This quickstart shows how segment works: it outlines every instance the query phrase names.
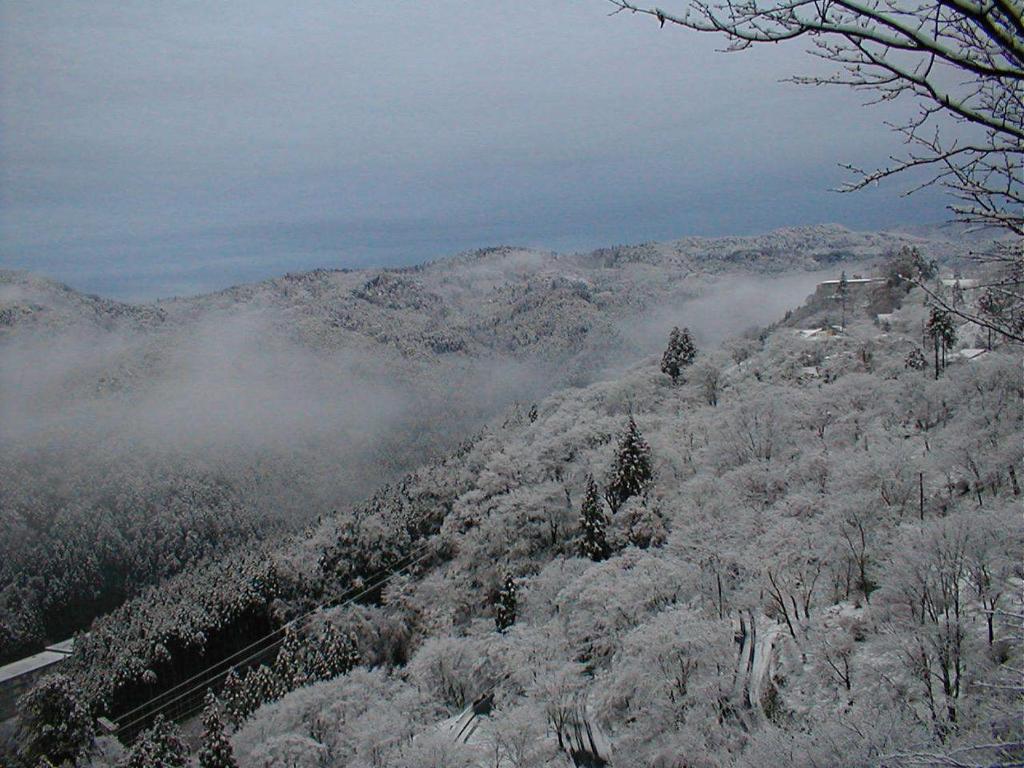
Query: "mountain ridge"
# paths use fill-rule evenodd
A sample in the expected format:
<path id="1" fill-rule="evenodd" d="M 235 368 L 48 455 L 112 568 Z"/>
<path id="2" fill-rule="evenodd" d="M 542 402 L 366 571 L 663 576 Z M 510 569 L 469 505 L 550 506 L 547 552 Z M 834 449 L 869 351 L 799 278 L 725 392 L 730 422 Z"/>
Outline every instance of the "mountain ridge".
<path id="1" fill-rule="evenodd" d="M 209 543 L 188 536 L 189 527 L 210 526 L 213 550 L 269 529 L 300 526 L 446 451 L 513 402 L 530 403 L 557 389 L 585 385 L 659 351 L 671 326 L 690 326 L 701 345 L 767 323 L 804 300 L 819 280 L 917 240 L 859 233 L 830 226 L 781 231 L 757 238 L 677 241 L 566 254 L 509 247 L 484 249 L 413 268 L 304 271 L 195 297 L 131 304 L 79 293 L 50 279 L 22 273 L 0 272 L 0 411 L 6 438 L 0 449 L 0 505 L 17 512 L 16 535 L 0 542 L 0 601 L 26 621 L 7 632 L 11 637 L 60 639 L 81 625 L 56 608 L 36 604 L 44 594 L 79 590 L 82 582 L 122 596 L 210 554 Z M 38 586 L 22 592 L 20 571 L 47 564 Z M 161 538 L 182 540 L 183 558 L 167 559 L 157 550 Z M 106 585 L 104 573 L 124 574 L 124 583 Z M 68 563 L 50 557 L 59 550 Z"/>

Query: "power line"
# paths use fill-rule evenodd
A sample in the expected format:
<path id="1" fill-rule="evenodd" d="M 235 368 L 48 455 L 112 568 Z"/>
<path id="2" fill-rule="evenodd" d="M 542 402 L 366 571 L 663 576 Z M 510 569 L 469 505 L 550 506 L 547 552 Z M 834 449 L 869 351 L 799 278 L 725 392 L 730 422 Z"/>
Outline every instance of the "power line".
<path id="1" fill-rule="evenodd" d="M 425 544 L 397 561 L 405 560 L 419 553 L 417 557 L 395 570 L 382 569 L 365 581 L 368 585 L 350 597 L 343 597 L 342 602 L 331 605 L 330 601 L 320 604 L 229 656 L 211 665 L 170 689 L 150 699 L 121 716 L 120 720 L 132 716 L 173 693 L 203 677 L 219 667 L 228 664 L 228 668 L 224 669 L 140 716 L 125 723 L 119 723 L 114 733 L 119 734 L 161 712 L 175 703 L 208 686 L 229 673 L 233 668 L 244 665 L 278 647 L 284 641 L 280 638 L 237 662 L 231 660 L 291 627 L 296 627 L 320 611 L 335 607 L 345 607 L 382 586 L 429 556 L 429 544 Z"/>
<path id="2" fill-rule="evenodd" d="M 137 707 L 128 714 L 133 714 L 147 707 L 154 702 L 187 684 L 202 677 L 212 670 L 224 664 L 229 660 L 291 626 L 296 626 L 320 610 L 332 607 L 343 607 L 348 605 L 383 585 L 425 558 L 430 553 L 426 552 L 398 569 L 389 573 L 383 579 L 376 581 L 377 577 L 386 571 L 380 571 L 372 577 L 371 584 L 352 596 L 335 605 L 323 604 L 292 620 L 273 632 L 266 635 L 235 654 L 208 667 L 181 684 Z M 172 705 L 209 685 L 229 673 L 232 668 L 244 665 L 262 656 L 278 647 L 283 642 L 281 638 L 243 659 L 232 664 L 227 668 L 140 716 L 118 727 L 114 733 L 120 733 L 165 710 Z M 406 558 L 419 551 L 426 549 L 426 545 L 406 556 Z"/>
<path id="3" fill-rule="evenodd" d="M 267 634 L 257 639 L 248 645 L 204 669 L 184 681 L 144 702 L 133 709 L 119 716 L 120 720 L 131 716 L 155 702 L 171 694 L 201 677 L 214 668 L 228 663 L 233 659 L 243 654 L 274 636 L 303 621 L 318 611 L 332 606 L 327 603 L 322 603 Z M 403 560 L 427 549 L 429 545 L 425 544 L 399 559 L 396 563 L 389 567 L 393 568 Z M 383 574 L 387 573 L 387 569 L 381 569 L 370 578 L 369 583 L 376 585 L 368 589 L 372 590 L 377 584 L 374 580 Z M 344 603 L 355 590 L 351 588 L 340 598 Z M 368 590 L 364 589 L 355 595 L 354 599 L 363 596 Z M 237 666 L 236 663 L 229 666 Z"/>

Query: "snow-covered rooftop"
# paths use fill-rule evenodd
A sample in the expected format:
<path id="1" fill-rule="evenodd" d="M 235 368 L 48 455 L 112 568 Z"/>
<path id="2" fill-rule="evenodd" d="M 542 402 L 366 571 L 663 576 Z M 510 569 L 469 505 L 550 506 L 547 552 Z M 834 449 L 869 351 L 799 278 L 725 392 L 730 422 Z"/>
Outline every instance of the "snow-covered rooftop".
<path id="1" fill-rule="evenodd" d="M 808 329 L 798 329 L 796 334 L 805 339 L 818 339 L 830 336 L 838 335 L 843 333 L 843 329 L 839 326 L 834 325 L 827 328 L 823 327 Z"/>
<path id="2" fill-rule="evenodd" d="M 64 660 L 68 654 L 60 652 L 45 650 L 0 667 L 0 684 L 52 665 Z"/>
<path id="3" fill-rule="evenodd" d="M 46 647 L 44 651 L 28 656 L 0 667 L 0 684 L 7 681 L 49 666 L 64 659 L 73 651 L 75 639 L 71 638 Z"/>
<path id="4" fill-rule="evenodd" d="M 957 353 L 960 358 L 968 361 L 976 359 L 986 354 L 988 350 L 981 348 L 963 348 Z"/>
<path id="5" fill-rule="evenodd" d="M 977 288 L 979 284 L 979 279 L 955 278 L 950 278 L 942 278 L 941 282 L 946 287 L 953 287 L 958 281 L 962 289 L 970 289 Z"/>
<path id="6" fill-rule="evenodd" d="M 876 277 L 870 277 L 868 278 L 849 278 L 846 280 L 847 284 L 862 284 L 880 282 L 884 282 L 886 278 Z M 825 280 L 820 283 L 822 285 L 837 285 L 842 281 L 839 279 L 832 279 L 830 280 Z"/>
<path id="7" fill-rule="evenodd" d="M 69 639 L 47 646 L 46 650 L 61 653 L 68 655 L 72 653 L 75 641 L 73 637 Z"/>

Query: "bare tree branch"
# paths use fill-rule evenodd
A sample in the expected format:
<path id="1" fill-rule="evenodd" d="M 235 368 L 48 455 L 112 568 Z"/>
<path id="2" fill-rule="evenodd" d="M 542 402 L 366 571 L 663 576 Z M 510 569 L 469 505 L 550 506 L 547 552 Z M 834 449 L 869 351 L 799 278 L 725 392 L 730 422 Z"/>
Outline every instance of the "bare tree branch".
<path id="1" fill-rule="evenodd" d="M 808 38 L 813 55 L 838 66 L 833 75 L 793 77 L 792 82 L 814 85 L 840 85 L 875 94 L 870 104 L 908 98 L 917 105 L 914 116 L 901 125 L 891 125 L 908 149 L 902 157 L 891 157 L 889 165 L 872 171 L 844 165 L 855 177 L 839 191 L 853 191 L 914 169 L 926 169 L 932 176 L 909 192 L 936 185 L 945 187 L 956 201 L 949 207 L 958 221 L 1001 228 L 1024 236 L 1024 4 L 1019 0 L 688 0 L 679 0 L 682 10 L 674 12 L 625 0 L 609 0 L 615 11 L 651 15 L 663 26 L 670 24 L 697 31 L 721 33 L 729 39 L 729 51 L 740 51 L 760 43 Z"/>

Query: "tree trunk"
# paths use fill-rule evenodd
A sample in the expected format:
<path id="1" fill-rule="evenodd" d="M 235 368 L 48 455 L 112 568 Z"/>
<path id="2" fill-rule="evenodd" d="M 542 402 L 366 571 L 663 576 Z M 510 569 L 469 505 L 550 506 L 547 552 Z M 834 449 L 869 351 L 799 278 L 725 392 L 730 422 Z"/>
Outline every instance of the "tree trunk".
<path id="1" fill-rule="evenodd" d="M 923 472 L 919 472 L 919 515 L 922 522 L 924 521 L 924 495 L 923 476 Z"/>
<path id="2" fill-rule="evenodd" d="M 718 600 L 718 614 L 720 620 L 724 618 L 723 605 L 723 594 L 722 583 L 720 574 L 716 569 L 716 576 Z"/>

